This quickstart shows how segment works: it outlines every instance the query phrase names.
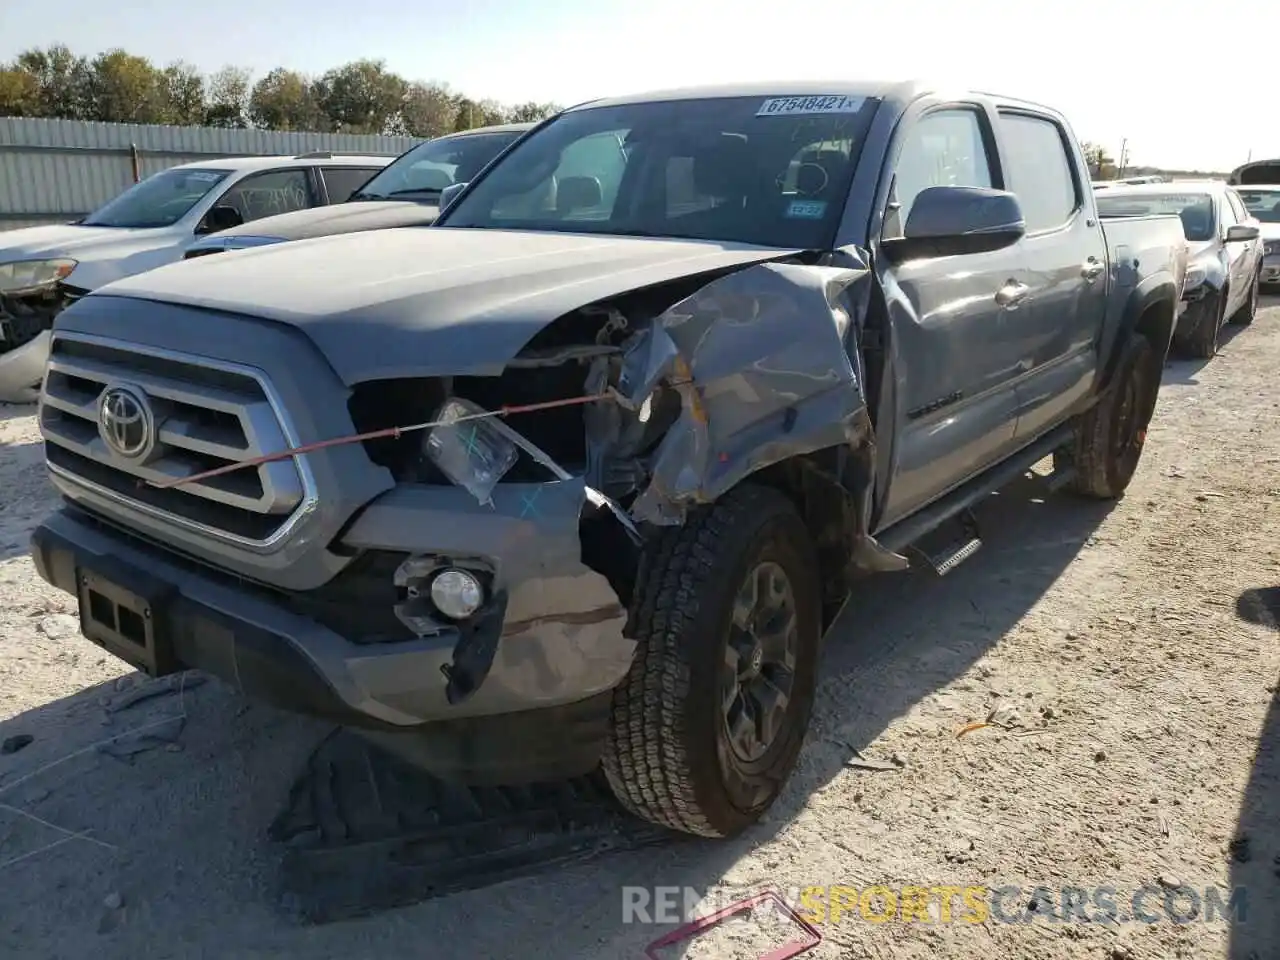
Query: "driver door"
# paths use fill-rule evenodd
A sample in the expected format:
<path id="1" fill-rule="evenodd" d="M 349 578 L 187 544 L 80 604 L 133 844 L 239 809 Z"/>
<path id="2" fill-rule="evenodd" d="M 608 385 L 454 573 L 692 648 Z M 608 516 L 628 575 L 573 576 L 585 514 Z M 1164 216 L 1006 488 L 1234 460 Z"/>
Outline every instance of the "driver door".
<path id="1" fill-rule="evenodd" d="M 962 256 L 927 258 L 878 267 L 891 314 L 898 376 L 898 410 L 902 425 L 881 526 L 886 526 L 934 500 L 1005 456 L 1014 445 L 1018 406 L 1014 384 L 1026 352 L 1029 276 L 1022 242 L 1000 250 Z M 900 235 L 917 193 L 930 186 L 1000 187 L 1002 178 L 989 113 L 979 104 L 957 104 L 936 108 L 920 118 L 906 131 L 895 167 L 893 191 L 885 218 L 884 236 Z"/>

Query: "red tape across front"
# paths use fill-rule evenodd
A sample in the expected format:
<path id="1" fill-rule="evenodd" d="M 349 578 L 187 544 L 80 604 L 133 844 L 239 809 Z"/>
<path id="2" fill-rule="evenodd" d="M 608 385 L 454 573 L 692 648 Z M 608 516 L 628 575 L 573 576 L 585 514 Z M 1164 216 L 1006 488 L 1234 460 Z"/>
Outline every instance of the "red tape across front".
<path id="1" fill-rule="evenodd" d="M 532 412 L 611 399 L 610 394 L 598 394 L 520 405 L 505 405 L 497 410 L 468 415 L 447 421 L 435 421 L 383 429 L 310 443 L 275 453 L 232 463 L 188 476 L 158 482 L 141 480 L 138 485 L 147 485 L 162 489 L 172 488 L 240 470 L 286 459 L 331 447 L 385 438 L 398 438 L 403 434 L 480 419 Z"/>

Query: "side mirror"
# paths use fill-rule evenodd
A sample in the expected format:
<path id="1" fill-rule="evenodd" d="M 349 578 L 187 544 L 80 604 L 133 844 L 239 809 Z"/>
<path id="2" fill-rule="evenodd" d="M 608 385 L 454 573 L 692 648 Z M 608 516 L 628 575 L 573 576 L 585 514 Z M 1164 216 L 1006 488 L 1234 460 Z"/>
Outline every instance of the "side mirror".
<path id="1" fill-rule="evenodd" d="M 987 188 L 952 186 L 937 186 L 924 189 L 915 198 L 901 238 L 882 238 L 881 248 L 890 259 L 897 262 L 924 257 L 952 256 L 988 252 L 1008 247 L 1026 235 L 1026 225 L 1019 201 L 1014 193 Z"/>
<path id="2" fill-rule="evenodd" d="M 1224 239 L 1225 243 L 1238 242 L 1245 242 L 1258 239 L 1260 235 L 1260 229 L 1258 226 L 1246 224 L 1237 224 L 1229 227 L 1226 232 Z"/>
<path id="3" fill-rule="evenodd" d="M 244 219 L 236 208 L 226 205 L 216 205 L 208 211 L 194 232 L 198 235 L 204 235 L 218 232 L 240 226 L 244 223 Z"/>
<path id="4" fill-rule="evenodd" d="M 467 186 L 468 182 L 464 181 L 451 184 L 442 190 L 439 199 L 438 209 L 442 213 Z"/>

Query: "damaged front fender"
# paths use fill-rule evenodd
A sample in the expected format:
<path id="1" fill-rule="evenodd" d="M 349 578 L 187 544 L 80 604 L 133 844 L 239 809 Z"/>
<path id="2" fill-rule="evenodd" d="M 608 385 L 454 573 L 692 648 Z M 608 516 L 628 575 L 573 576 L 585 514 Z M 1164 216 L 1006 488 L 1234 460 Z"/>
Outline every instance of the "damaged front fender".
<path id="1" fill-rule="evenodd" d="M 637 411 L 663 380 L 682 395 L 681 413 L 655 451 L 649 481 L 630 508 L 637 520 L 665 525 L 680 523 L 690 505 L 714 501 L 750 474 L 791 457 L 839 446 L 855 449 L 871 442 L 872 431 L 866 404 L 850 355 L 854 338 L 844 303 L 852 285 L 870 281 L 869 270 L 771 263 L 754 266 L 716 280 L 667 310 L 628 343 L 616 391 L 621 405 Z"/>

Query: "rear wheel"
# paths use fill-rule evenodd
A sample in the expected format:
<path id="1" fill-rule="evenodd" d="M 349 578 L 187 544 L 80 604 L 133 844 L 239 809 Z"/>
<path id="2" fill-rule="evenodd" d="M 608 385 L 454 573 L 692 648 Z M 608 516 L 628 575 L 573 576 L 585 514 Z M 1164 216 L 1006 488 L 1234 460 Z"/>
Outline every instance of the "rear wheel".
<path id="1" fill-rule="evenodd" d="M 603 770 L 616 797 L 632 814 L 679 831 L 710 837 L 730 837 L 752 824 L 775 801 L 795 765 L 811 717 L 821 625 L 818 564 L 810 536 L 791 502 L 776 490 L 747 483 L 681 526 L 664 531 L 642 560 L 632 614 L 639 645 L 631 672 L 614 693 L 611 734 L 603 758 Z"/>
<path id="2" fill-rule="evenodd" d="M 1116 499 L 1124 493 L 1132 479 L 1140 459 L 1159 384 L 1153 372 L 1153 347 L 1146 337 L 1136 333 L 1130 340 L 1105 396 L 1077 421 L 1073 445 L 1064 455 L 1076 472 L 1070 488 L 1076 494 L 1097 499 Z M 1061 454 L 1055 460 L 1062 462 Z"/>
<path id="3" fill-rule="evenodd" d="M 1258 310 L 1260 295 L 1261 266 L 1255 275 L 1251 284 L 1249 295 L 1245 303 L 1229 321 L 1232 325 L 1247 326 L 1252 323 Z"/>

